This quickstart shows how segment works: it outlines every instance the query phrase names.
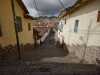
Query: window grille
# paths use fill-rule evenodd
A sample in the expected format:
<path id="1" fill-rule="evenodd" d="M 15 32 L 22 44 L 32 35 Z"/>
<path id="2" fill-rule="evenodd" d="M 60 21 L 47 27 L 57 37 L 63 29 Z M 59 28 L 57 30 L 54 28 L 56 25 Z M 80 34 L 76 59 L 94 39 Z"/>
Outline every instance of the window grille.
<path id="1" fill-rule="evenodd" d="M 17 16 L 16 19 L 17 17 L 17 22 L 18 22 L 17 26 L 18 32 L 21 32 L 22 30 L 22 22 L 21 17 Z"/>
<path id="2" fill-rule="evenodd" d="M 74 32 L 78 32 L 78 26 L 79 20 L 77 20 L 75 21 Z"/>

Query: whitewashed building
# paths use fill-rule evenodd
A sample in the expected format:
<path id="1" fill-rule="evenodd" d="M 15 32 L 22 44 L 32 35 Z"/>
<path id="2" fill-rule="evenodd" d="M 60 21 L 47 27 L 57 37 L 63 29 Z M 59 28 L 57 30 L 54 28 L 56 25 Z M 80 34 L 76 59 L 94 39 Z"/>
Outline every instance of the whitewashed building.
<path id="1" fill-rule="evenodd" d="M 50 33 L 50 29 L 48 29 L 43 35 L 41 38 L 37 40 L 37 44 L 40 44 L 40 39 L 41 41 L 42 42 L 44 42 L 49 34 Z"/>
<path id="2" fill-rule="evenodd" d="M 59 28 L 58 33 L 58 37 L 60 38 L 60 42 L 62 42 L 61 39 L 62 41 L 62 36 L 64 36 L 64 41 L 68 48 L 69 52 L 74 54 L 80 58 L 89 62 L 90 63 L 100 64 L 100 0 L 77 0 L 77 2 L 72 6 L 68 8 L 67 8 L 63 11 L 61 13 L 58 17 L 59 21 L 60 25 L 59 23 L 58 30 Z"/>

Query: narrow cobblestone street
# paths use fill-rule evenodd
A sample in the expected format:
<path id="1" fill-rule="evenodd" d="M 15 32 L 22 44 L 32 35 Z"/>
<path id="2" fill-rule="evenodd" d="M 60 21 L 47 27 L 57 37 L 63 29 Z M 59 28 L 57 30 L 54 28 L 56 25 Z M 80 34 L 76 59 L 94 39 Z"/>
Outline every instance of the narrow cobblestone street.
<path id="1" fill-rule="evenodd" d="M 0 75 L 99 75 L 98 70 L 97 71 L 98 67 L 97 65 L 89 64 L 85 61 L 83 61 L 77 57 L 72 54 L 68 53 L 68 51 L 60 48 L 61 47 L 56 46 L 55 44 L 54 33 L 50 33 L 46 40 L 43 44 L 38 46 L 33 50 L 31 50 L 22 54 L 21 57 L 22 55 L 22 60 L 20 60 L 19 61 L 18 56 L 15 56 L 11 58 L 6 60 L 0 61 Z"/>

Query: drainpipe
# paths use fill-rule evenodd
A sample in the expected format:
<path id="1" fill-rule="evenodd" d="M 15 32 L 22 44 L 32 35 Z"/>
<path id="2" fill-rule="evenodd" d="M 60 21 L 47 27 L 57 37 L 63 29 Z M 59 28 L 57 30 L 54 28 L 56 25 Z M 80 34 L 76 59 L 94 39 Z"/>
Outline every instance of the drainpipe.
<path id="1" fill-rule="evenodd" d="M 11 0 L 12 11 L 13 15 L 14 24 L 16 36 L 17 45 L 19 57 L 20 61 L 21 60 L 21 56 L 20 49 L 19 40 L 17 27 L 17 21 L 16 17 L 14 4 L 14 0 Z"/>

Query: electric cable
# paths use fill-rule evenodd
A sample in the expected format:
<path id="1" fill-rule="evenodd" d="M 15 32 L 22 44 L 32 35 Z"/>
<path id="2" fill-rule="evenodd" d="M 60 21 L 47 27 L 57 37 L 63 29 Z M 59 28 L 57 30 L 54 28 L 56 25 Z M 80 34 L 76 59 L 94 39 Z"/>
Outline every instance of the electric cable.
<path id="1" fill-rule="evenodd" d="M 60 3 L 64 9 L 66 9 L 62 2 L 59 0 Z"/>
<path id="2" fill-rule="evenodd" d="M 34 0 L 34 3 L 38 13 L 39 17 L 40 17 L 39 11 L 37 7 L 36 1 Z"/>

